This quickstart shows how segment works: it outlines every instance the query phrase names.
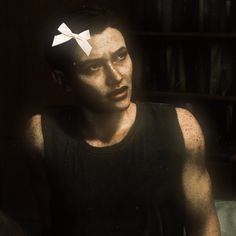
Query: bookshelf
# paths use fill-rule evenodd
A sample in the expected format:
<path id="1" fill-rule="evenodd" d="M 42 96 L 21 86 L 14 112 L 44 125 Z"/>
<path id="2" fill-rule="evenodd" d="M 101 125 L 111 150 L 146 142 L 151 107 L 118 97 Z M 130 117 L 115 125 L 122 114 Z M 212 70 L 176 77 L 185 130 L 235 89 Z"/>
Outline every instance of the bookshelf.
<path id="1" fill-rule="evenodd" d="M 236 40 L 236 33 L 216 33 L 198 32 L 171 32 L 167 33 L 163 32 L 147 31 L 142 31 L 138 32 L 132 32 L 139 37 L 148 37 L 148 36 L 152 37 L 156 37 L 156 39 L 160 39 L 165 38 L 172 39 L 170 38 L 177 39 L 179 38 L 184 39 L 192 39 L 190 38 L 197 39 L 210 39 L 217 40 L 215 39 L 221 40 L 219 39 L 226 40 Z"/>
<path id="2" fill-rule="evenodd" d="M 236 79 L 235 81 L 236 72 L 235 68 L 236 62 L 236 33 L 224 33 L 172 32 L 168 33 L 148 31 L 149 32 L 140 32 L 134 33 L 140 41 L 140 48 L 147 46 L 143 51 L 147 50 L 147 55 L 140 55 L 140 69 L 139 74 L 141 74 L 138 84 L 134 90 L 133 96 L 136 100 L 143 101 L 163 102 L 186 108 L 192 112 L 198 120 L 203 130 L 206 139 L 207 147 L 207 156 L 208 160 L 219 161 L 228 161 L 236 152 L 236 93 Z M 182 69 L 187 70 L 190 64 L 189 71 L 194 70 L 194 75 L 190 78 L 190 72 L 186 73 L 184 80 L 185 84 L 182 89 L 172 83 L 172 87 L 166 82 L 171 80 L 167 71 L 160 71 L 164 67 L 168 67 L 167 62 L 160 61 L 163 56 L 166 60 L 166 50 L 173 50 L 175 59 L 174 66 L 179 67 L 175 64 L 179 59 L 178 53 L 182 53 L 183 62 Z M 211 88 L 211 80 L 215 78 L 217 84 L 217 89 Z M 212 70 L 219 65 L 221 69 L 215 72 L 214 77 Z M 202 86 L 198 79 L 203 76 L 205 84 Z M 215 54 L 220 62 L 212 62 Z M 173 79 L 180 79 L 181 73 L 177 76 Z M 146 81 L 145 74 L 149 76 Z M 206 88 L 201 90 L 201 86 Z"/>
<path id="3" fill-rule="evenodd" d="M 138 40 L 138 46 L 141 52 L 139 56 L 135 51 L 135 60 L 137 69 L 134 74 L 134 84 L 133 99 L 140 101 L 148 101 L 169 103 L 179 107 L 183 107 L 188 109 L 195 115 L 203 129 L 208 147 L 208 157 L 216 160 L 227 160 L 236 153 L 236 26 L 234 18 L 236 14 L 236 4 L 231 0 L 219 0 L 215 6 L 211 5 L 212 0 L 203 0 L 195 1 L 198 7 L 192 2 L 178 0 L 176 3 L 172 0 L 165 1 L 161 0 L 152 0 L 149 4 L 143 0 L 139 0 L 139 12 L 141 17 L 137 18 L 138 26 L 132 33 Z M 178 9 L 174 7 L 177 4 L 184 4 L 188 2 L 189 6 L 178 5 Z M 203 12 L 203 4 L 206 8 Z"/>
<path id="4" fill-rule="evenodd" d="M 138 98 L 149 99 L 158 98 L 181 99 L 191 100 L 200 101 L 206 101 L 219 102 L 223 102 L 236 103 L 236 96 L 216 96 L 205 94 L 192 93 L 170 92 L 166 91 L 166 92 L 159 91 L 143 90 L 135 90 L 134 92 L 134 96 Z"/>

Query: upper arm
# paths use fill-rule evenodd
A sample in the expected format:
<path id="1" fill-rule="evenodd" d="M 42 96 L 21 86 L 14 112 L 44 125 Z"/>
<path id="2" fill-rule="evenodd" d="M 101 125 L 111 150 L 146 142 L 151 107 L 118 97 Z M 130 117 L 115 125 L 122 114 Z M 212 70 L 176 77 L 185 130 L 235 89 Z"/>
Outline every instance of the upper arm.
<path id="1" fill-rule="evenodd" d="M 186 110 L 181 108 L 176 108 L 177 115 L 183 136 L 186 150 L 186 156 L 184 162 L 182 177 L 182 184 L 184 193 L 186 209 L 186 217 L 189 224 L 189 230 L 194 232 L 194 234 L 196 230 L 202 231 L 200 235 L 218 235 L 219 226 L 218 221 L 216 214 L 212 195 L 211 190 L 211 181 L 205 166 L 205 142 L 203 134 L 199 124 L 195 118 L 190 112 Z M 204 228 L 198 227 L 199 225 Z"/>
<path id="2" fill-rule="evenodd" d="M 34 115 L 29 121 L 27 125 L 26 132 L 26 141 L 28 148 L 29 158 L 29 162 L 31 176 L 32 188 L 35 194 L 36 199 L 38 200 L 39 208 L 39 213 L 41 218 L 42 228 L 44 235 L 49 235 L 49 230 L 51 222 L 50 201 L 50 188 L 47 177 L 45 167 L 43 162 L 42 157 L 44 153 L 44 141 L 42 129 L 41 115 Z"/>
<path id="3" fill-rule="evenodd" d="M 40 116 L 39 114 L 32 116 L 27 125 L 26 132 L 26 141 L 27 145 L 30 150 L 35 152 L 39 154 L 43 154 L 44 150 L 44 140 L 42 130 L 41 119 L 41 114 Z"/>
<path id="4" fill-rule="evenodd" d="M 184 162 L 182 176 L 182 183 L 187 205 L 191 203 L 191 207 L 195 215 L 199 210 L 199 203 L 203 204 L 203 200 L 205 201 L 209 200 L 210 190 L 210 182 L 208 174 L 205 165 L 205 143 L 203 134 L 201 129 L 197 121 L 191 113 L 185 109 L 177 108 L 177 113 L 178 119 L 181 129 L 183 135 L 186 152 L 186 156 L 184 158 Z"/>

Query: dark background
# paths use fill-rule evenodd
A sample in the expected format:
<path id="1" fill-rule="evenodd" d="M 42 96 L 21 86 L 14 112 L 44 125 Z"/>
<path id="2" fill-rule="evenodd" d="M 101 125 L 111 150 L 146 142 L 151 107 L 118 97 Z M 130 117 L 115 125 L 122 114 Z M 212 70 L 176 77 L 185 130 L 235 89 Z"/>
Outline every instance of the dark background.
<path id="1" fill-rule="evenodd" d="M 104 0 L 97 1 L 93 0 L 85 1 L 72 0 L 68 1 L 51 0 L 31 1 L 27 0 L 19 1 L 1 1 L 0 13 L 1 37 L 0 45 L 1 53 L 0 115 L 0 211 L 5 213 L 31 232 L 40 232 L 38 206 L 31 187 L 30 172 L 27 162 L 27 156 L 24 152 L 22 146 L 24 127 L 30 115 L 38 111 L 43 107 L 53 104 L 71 103 L 73 99 L 58 88 L 50 77 L 50 70 L 43 57 L 41 42 L 43 35 L 43 26 L 52 14 L 65 8 L 72 9 L 83 5 L 90 6 L 100 6 L 109 8 L 119 15 L 129 20 L 133 26 L 133 31 L 139 32 L 145 24 L 141 15 L 144 1 L 126 0 L 112 1 Z M 234 134 L 228 141 L 224 118 L 219 118 L 225 111 L 225 106 L 232 103 L 235 109 L 235 92 L 230 94 L 234 101 L 223 100 L 216 96 L 197 96 L 183 94 L 180 96 L 172 91 L 164 94 L 156 94 L 148 90 L 142 91 L 147 84 L 142 76 L 143 72 L 142 57 L 133 52 L 136 68 L 135 75 L 137 92 L 135 96 L 137 100 L 146 100 L 168 102 L 192 109 L 199 121 L 207 138 L 208 149 L 207 164 L 212 178 L 215 197 L 219 199 L 231 199 L 235 197 L 234 172 L 235 172 L 234 155 L 236 151 L 234 144 Z M 161 40 L 169 40 L 173 43 L 178 41 L 179 37 L 164 35 Z M 234 51 L 234 39 L 228 41 L 227 35 L 224 43 L 231 46 Z M 137 42 L 140 48 L 144 40 L 142 35 Z M 192 35 L 192 43 L 199 42 L 199 38 Z M 225 140 L 230 143 L 230 148 L 225 146 Z M 153 41 L 148 50 L 152 50 Z M 156 41 L 155 35 L 151 40 Z"/>

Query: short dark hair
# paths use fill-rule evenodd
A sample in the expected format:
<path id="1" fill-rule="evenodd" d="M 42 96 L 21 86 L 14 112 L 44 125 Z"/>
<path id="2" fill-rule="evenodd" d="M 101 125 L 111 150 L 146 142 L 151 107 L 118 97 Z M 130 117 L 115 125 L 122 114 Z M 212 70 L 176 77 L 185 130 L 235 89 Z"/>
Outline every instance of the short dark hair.
<path id="1" fill-rule="evenodd" d="M 102 32 L 108 27 L 117 28 L 124 36 L 127 32 L 127 27 L 126 23 L 116 16 L 111 11 L 106 9 L 90 8 L 82 8 L 75 11 L 71 11 L 60 15 L 54 18 L 48 29 L 46 34 L 44 34 L 46 41 L 44 40 L 45 55 L 48 62 L 52 69 L 60 70 L 67 74 L 70 73 L 73 62 L 75 60 L 74 56 L 75 48 L 77 44 L 75 40 L 71 40 L 58 46 L 52 47 L 52 44 L 54 36 L 60 34 L 57 30 L 60 24 L 64 22 L 71 30 L 72 32 L 77 33 L 83 32 L 85 30 L 89 29 L 91 35 L 97 34 Z"/>

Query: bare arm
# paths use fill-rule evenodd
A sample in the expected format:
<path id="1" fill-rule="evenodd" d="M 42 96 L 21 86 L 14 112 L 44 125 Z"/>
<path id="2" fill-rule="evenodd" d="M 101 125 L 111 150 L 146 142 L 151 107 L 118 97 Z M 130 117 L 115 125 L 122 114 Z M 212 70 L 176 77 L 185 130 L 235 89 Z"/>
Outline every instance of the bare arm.
<path id="1" fill-rule="evenodd" d="M 41 119 L 41 115 L 34 115 L 29 121 L 26 128 L 26 141 L 28 146 L 30 150 L 35 152 L 36 153 L 43 155 L 44 149 L 44 141 L 42 132 Z"/>
<path id="2" fill-rule="evenodd" d="M 43 235 L 49 235 L 50 221 L 51 223 L 50 216 L 50 192 L 45 171 L 43 164 L 42 159 L 44 152 L 44 143 L 41 124 L 41 115 L 35 115 L 29 120 L 26 130 L 26 144 L 28 156 L 30 171 L 31 169 L 31 180 L 32 186 L 35 196 L 38 201 L 39 208 L 39 212 L 41 220 Z"/>
<path id="3" fill-rule="evenodd" d="M 211 190 L 211 181 L 205 166 L 205 162 L 204 158 L 205 154 L 205 144 L 203 135 L 200 127 L 198 123 L 191 113 L 184 109 L 178 108 L 176 110 L 180 126 L 183 134 L 187 155 L 185 160 L 184 165 L 182 176 L 182 181 L 185 199 L 186 209 L 186 227 L 187 235 L 196 236 L 219 236 L 220 234 L 219 222 L 217 216 L 215 208 Z"/>

